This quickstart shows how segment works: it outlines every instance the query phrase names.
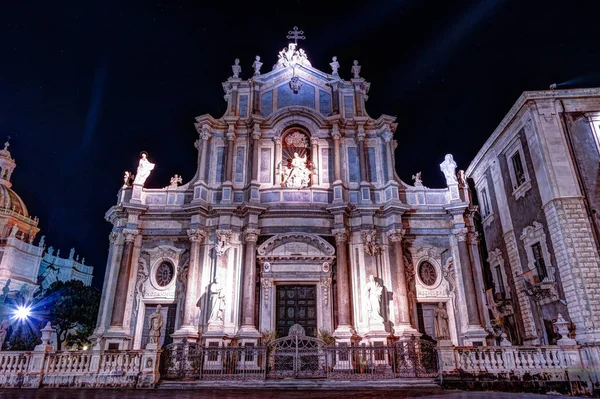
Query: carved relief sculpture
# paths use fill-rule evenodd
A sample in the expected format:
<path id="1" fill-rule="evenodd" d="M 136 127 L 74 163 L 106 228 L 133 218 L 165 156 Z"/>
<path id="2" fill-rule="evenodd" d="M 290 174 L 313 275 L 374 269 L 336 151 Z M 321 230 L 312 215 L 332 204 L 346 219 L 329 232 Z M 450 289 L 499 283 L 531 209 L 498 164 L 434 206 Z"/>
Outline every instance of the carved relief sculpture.
<path id="1" fill-rule="evenodd" d="M 371 256 L 375 256 L 379 252 L 380 248 L 377 242 L 377 230 L 363 230 L 361 232 L 364 248 L 365 253 Z"/>
<path id="2" fill-rule="evenodd" d="M 137 171 L 137 175 L 133 183 L 134 184 L 144 185 L 145 181 L 149 177 L 150 173 L 154 168 L 155 164 L 148 161 L 147 156 L 148 156 L 147 152 L 141 152 L 140 154 L 141 156 L 138 167 Z"/>
<path id="3" fill-rule="evenodd" d="M 232 246 L 229 244 L 231 235 L 232 234 L 231 230 L 217 230 L 216 235 L 217 241 L 215 245 L 215 252 L 218 257 L 223 256 L 227 250 Z"/>
<path id="4" fill-rule="evenodd" d="M 300 157 L 296 151 L 294 157 L 291 162 L 291 168 L 288 172 L 284 182 L 286 187 L 297 188 L 303 188 L 308 186 L 310 182 L 310 178 L 311 172 L 307 167 L 307 162 L 306 155 Z"/>

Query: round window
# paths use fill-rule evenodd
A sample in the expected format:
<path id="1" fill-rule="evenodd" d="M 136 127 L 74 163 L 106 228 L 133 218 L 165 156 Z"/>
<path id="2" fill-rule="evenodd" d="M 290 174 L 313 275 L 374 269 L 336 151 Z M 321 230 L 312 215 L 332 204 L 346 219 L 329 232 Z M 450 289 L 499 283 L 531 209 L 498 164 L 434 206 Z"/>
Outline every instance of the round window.
<path id="1" fill-rule="evenodd" d="M 424 285 L 429 286 L 433 286 L 437 279 L 437 272 L 435 267 L 429 262 L 425 261 L 420 264 L 418 273 L 420 278 Z"/>
<path id="2" fill-rule="evenodd" d="M 156 283 L 162 287 L 166 286 L 172 281 L 174 274 L 174 269 L 172 264 L 168 262 L 162 262 L 157 268 L 155 274 Z"/>

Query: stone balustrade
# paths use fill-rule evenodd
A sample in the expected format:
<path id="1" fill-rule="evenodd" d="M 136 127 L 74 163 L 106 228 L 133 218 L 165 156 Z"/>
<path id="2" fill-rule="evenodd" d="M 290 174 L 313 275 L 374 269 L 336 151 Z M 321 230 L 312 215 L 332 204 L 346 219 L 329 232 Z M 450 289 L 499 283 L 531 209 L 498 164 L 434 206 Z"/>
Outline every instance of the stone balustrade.
<path id="1" fill-rule="evenodd" d="M 585 360 L 585 356 L 579 346 L 514 346 L 492 347 L 457 347 L 449 346 L 439 348 L 439 359 L 441 376 L 444 386 L 481 389 L 507 389 L 503 384 L 510 386 L 512 390 L 520 391 L 527 391 L 532 389 L 554 391 L 572 394 L 589 394 L 593 390 L 590 381 L 594 379 L 594 370 Z"/>
<path id="2" fill-rule="evenodd" d="M 128 387 L 147 388 L 152 387 L 159 381 L 158 364 L 161 351 L 150 350 L 124 351 L 60 351 L 44 350 L 25 352 L 0 352 L 0 388 L 19 387 L 27 388 L 50 387 Z"/>

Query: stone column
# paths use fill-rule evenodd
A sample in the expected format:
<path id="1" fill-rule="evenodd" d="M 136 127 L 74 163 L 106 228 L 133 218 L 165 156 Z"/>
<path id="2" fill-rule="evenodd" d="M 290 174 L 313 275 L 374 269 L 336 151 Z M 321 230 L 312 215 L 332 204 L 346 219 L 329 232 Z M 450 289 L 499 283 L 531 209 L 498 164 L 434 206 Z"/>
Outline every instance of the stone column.
<path id="1" fill-rule="evenodd" d="M 259 335 L 254 318 L 256 304 L 255 299 L 256 273 L 256 243 L 259 237 L 260 229 L 248 228 L 244 231 L 245 243 L 245 252 L 244 267 L 243 288 L 242 321 L 241 334 L 255 336 Z"/>
<path id="2" fill-rule="evenodd" d="M 252 152 L 252 173 L 251 178 L 252 182 L 258 182 L 259 156 L 259 145 L 261 136 L 260 125 L 255 122 L 254 127 L 252 134 L 253 143 Z"/>
<path id="3" fill-rule="evenodd" d="M 281 186 L 281 179 L 280 174 L 281 168 L 280 164 L 282 160 L 282 150 L 281 146 L 282 142 L 282 139 L 280 135 L 273 138 L 275 149 L 275 161 L 273 170 L 274 170 L 273 184 L 276 186 Z"/>
<path id="4" fill-rule="evenodd" d="M 337 126 L 338 125 L 334 125 L 332 131 L 332 137 L 334 141 L 334 181 L 336 182 L 341 181 L 341 162 L 340 147 L 340 143 L 341 135 Z"/>
<path id="5" fill-rule="evenodd" d="M 350 319 L 350 307 L 349 274 L 347 256 L 347 244 L 348 234 L 345 228 L 335 229 L 332 232 L 335 237 L 336 241 L 337 285 L 338 325 L 335 334 L 343 337 L 349 337 L 354 333 Z"/>
<path id="6" fill-rule="evenodd" d="M 311 158 L 313 169 L 313 173 L 311 177 L 311 185 L 319 185 L 319 172 L 318 163 L 319 155 L 318 153 L 319 149 L 318 145 L 319 143 L 319 139 L 315 137 L 310 138 L 311 148 Z"/>
<path id="7" fill-rule="evenodd" d="M 471 265 L 471 261 L 467 244 L 467 228 L 458 228 L 453 231 L 454 236 L 455 235 L 458 242 L 458 249 L 460 260 L 461 271 L 463 280 L 465 294 L 465 298 L 467 310 L 468 323 L 471 326 L 481 327 L 481 322 L 478 309 L 476 295 L 477 295 Z"/>
<path id="8" fill-rule="evenodd" d="M 199 176 L 200 180 L 205 181 L 207 176 L 205 176 L 206 172 L 207 160 L 206 156 L 207 154 L 208 140 L 210 139 L 211 135 L 208 129 L 208 125 L 203 125 L 200 135 L 202 142 L 201 154 L 199 160 Z"/>
<path id="9" fill-rule="evenodd" d="M 134 245 L 134 241 L 139 232 L 137 229 L 124 229 L 123 233 L 125 240 L 124 246 L 118 273 L 114 299 L 111 320 L 111 327 L 123 327 L 123 324 L 127 299 L 127 292 L 129 284 L 129 278 Z"/>
<path id="10" fill-rule="evenodd" d="M 394 135 L 387 129 L 382 136 L 386 144 L 386 156 L 388 175 L 388 180 L 394 180 L 394 160 L 393 144 L 392 140 Z"/>
<path id="11" fill-rule="evenodd" d="M 235 134 L 234 131 L 234 126 L 232 123 L 229 127 L 229 132 L 227 133 L 228 147 L 227 151 L 226 170 L 226 181 L 231 182 L 233 181 L 233 169 L 234 147 Z"/>
<path id="12" fill-rule="evenodd" d="M 190 256 L 188 274 L 188 278 L 186 288 L 184 315 L 184 326 L 191 326 L 196 332 L 196 328 L 194 325 L 194 314 L 196 309 L 197 293 L 197 289 L 198 285 L 201 281 L 201 271 L 202 266 L 200 263 L 200 247 L 207 235 L 205 231 L 198 229 L 191 229 L 187 231 L 190 242 Z"/>
<path id="13" fill-rule="evenodd" d="M 408 294 L 407 286 L 406 273 L 403 254 L 402 241 L 405 231 L 404 229 L 397 229 L 389 232 L 388 235 L 389 239 L 393 242 L 397 268 L 396 273 L 396 288 L 395 296 L 398 308 L 399 324 L 395 330 L 396 335 L 403 335 L 410 325 L 410 310 L 407 292 Z"/>

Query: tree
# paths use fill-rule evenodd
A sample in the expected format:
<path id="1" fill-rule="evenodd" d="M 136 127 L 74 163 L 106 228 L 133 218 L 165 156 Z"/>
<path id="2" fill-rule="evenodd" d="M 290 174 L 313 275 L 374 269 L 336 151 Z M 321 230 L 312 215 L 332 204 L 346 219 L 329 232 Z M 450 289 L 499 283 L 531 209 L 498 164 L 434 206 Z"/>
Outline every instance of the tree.
<path id="1" fill-rule="evenodd" d="M 37 295 L 34 301 L 34 306 L 44 319 L 51 322 L 57 333 L 57 349 L 60 350 L 63 342 L 69 345 L 76 344 L 81 347 L 89 344 L 89 338 L 95 326 L 100 302 L 100 291 L 94 287 L 86 286 L 79 280 L 71 280 L 66 282 L 57 281 Z"/>

